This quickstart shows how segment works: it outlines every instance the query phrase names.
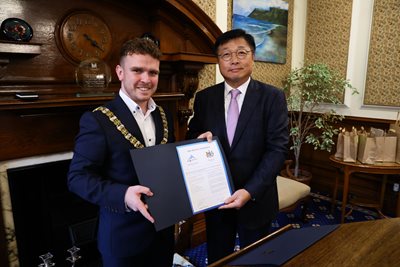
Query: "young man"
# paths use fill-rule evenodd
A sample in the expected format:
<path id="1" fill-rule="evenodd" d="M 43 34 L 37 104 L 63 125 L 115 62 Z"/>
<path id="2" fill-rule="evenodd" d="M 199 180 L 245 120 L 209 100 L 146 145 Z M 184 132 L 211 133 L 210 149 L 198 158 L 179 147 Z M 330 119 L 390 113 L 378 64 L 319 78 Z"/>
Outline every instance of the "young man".
<path id="1" fill-rule="evenodd" d="M 240 244 L 242 248 L 260 239 L 268 234 L 271 222 L 275 217 L 278 211 L 278 202 L 276 178 L 286 158 L 288 138 L 288 117 L 286 101 L 283 91 L 271 86 L 252 79 L 251 76 L 254 63 L 255 44 L 252 36 L 241 29 L 237 29 L 226 32 L 216 39 L 215 52 L 218 58 L 218 63 L 224 82 L 210 87 L 197 93 L 194 104 L 194 115 L 189 124 L 187 138 L 205 138 L 210 139 L 212 135 L 219 137 L 221 144 L 226 155 L 236 191 L 225 202 L 219 209 L 206 212 L 206 223 L 208 262 L 211 263 L 233 252 L 236 234 L 238 232 Z M 231 119 L 230 106 L 236 106 L 236 112 L 239 113 L 237 122 Z M 236 97 L 237 103 L 231 102 L 232 95 Z M 230 133 L 230 129 L 233 124 L 234 135 Z"/>
<path id="2" fill-rule="evenodd" d="M 156 105 L 152 97 L 156 91 L 158 83 L 161 52 L 151 40 L 138 38 L 127 42 L 122 46 L 119 65 L 116 66 L 116 73 L 121 83 L 119 94 L 111 101 L 102 107 L 98 108 L 91 112 L 84 113 L 80 121 L 80 131 L 76 138 L 74 153 L 68 176 L 68 185 L 70 190 L 85 199 L 99 206 L 98 247 L 102 255 L 103 267 L 172 266 L 174 240 L 173 227 L 156 233 L 153 223 L 154 221 L 142 199 L 143 195 L 152 196 L 151 188 L 139 185 L 129 151 L 135 148 L 139 149 L 144 146 L 150 146 L 174 141 L 173 121 L 167 117 L 163 109 Z"/>

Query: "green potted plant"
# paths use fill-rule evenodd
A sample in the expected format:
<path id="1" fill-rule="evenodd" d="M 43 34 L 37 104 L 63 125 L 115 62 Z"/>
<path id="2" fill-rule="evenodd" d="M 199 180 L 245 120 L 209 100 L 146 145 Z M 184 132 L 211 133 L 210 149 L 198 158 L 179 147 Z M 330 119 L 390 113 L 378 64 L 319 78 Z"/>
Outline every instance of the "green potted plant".
<path id="1" fill-rule="evenodd" d="M 290 148 L 294 154 L 294 169 L 293 173 L 289 167 L 286 168 L 287 176 L 302 181 L 309 181 L 310 178 L 303 178 L 300 166 L 300 157 L 302 145 L 306 143 L 313 145 L 315 150 L 325 150 L 330 152 L 335 143 L 333 139 L 334 135 L 338 133 L 339 129 L 335 128 L 334 124 L 343 119 L 343 116 L 338 114 L 333 109 L 327 110 L 325 105 L 320 104 L 342 104 L 341 99 L 346 88 L 349 88 L 353 94 L 358 92 L 346 79 L 342 78 L 340 74 L 323 63 L 306 63 L 303 67 L 292 70 L 288 75 L 284 81 L 284 90 L 287 95 L 287 101 L 289 113 L 289 132 L 291 139 L 291 144 Z"/>

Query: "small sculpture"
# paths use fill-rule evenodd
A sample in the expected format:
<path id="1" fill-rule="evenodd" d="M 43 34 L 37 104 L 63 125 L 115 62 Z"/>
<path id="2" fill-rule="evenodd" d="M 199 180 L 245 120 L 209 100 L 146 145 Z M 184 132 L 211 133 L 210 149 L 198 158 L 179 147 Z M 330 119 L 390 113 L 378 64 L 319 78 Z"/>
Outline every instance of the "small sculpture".
<path id="1" fill-rule="evenodd" d="M 75 246 L 73 246 L 73 247 L 67 250 L 70 254 L 70 255 L 71 256 L 66 259 L 72 263 L 72 267 L 74 267 L 77 260 L 78 261 L 80 258 L 81 260 L 81 256 L 77 254 L 80 250 L 81 249 Z"/>
<path id="2" fill-rule="evenodd" d="M 55 266 L 55 263 L 52 262 L 53 255 L 51 253 L 48 253 L 44 254 L 40 256 L 39 255 L 40 259 L 44 262 L 40 264 L 37 266 L 42 267 L 48 267 Z"/>

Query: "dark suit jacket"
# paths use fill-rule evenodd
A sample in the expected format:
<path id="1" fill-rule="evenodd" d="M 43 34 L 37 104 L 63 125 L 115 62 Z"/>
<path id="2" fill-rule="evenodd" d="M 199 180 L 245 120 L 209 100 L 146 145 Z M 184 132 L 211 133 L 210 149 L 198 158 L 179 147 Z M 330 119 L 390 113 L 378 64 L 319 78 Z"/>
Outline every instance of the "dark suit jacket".
<path id="1" fill-rule="evenodd" d="M 100 207 L 98 238 L 98 246 L 102 254 L 117 257 L 124 257 L 136 255 L 148 246 L 156 233 L 153 224 L 143 217 L 140 212 L 127 212 L 124 200 L 125 192 L 129 186 L 139 184 L 130 155 L 129 150 L 135 147 L 120 133 L 106 115 L 99 111 L 84 113 L 80 121 L 80 131 L 76 138 L 75 149 L 68 176 L 68 185 L 70 190 L 89 202 L 96 204 Z M 105 105 L 110 109 L 133 135 L 144 145 L 144 141 L 140 129 L 127 106 L 119 96 Z M 156 145 L 161 142 L 163 135 L 163 124 L 158 107 L 152 114 L 155 123 L 156 133 Z M 173 123 L 170 117 L 168 117 L 169 136 L 168 141 L 173 143 L 174 139 Z"/>
<path id="2" fill-rule="evenodd" d="M 276 177 L 282 167 L 287 154 L 288 132 L 288 116 L 286 100 L 283 91 L 255 80 L 251 80 L 248 87 L 241 110 L 234 138 L 230 148 L 226 132 L 224 101 L 224 82 L 197 92 L 194 105 L 194 115 L 189 124 L 187 138 L 195 138 L 200 134 L 210 130 L 214 135 L 219 137 L 230 168 L 236 190 L 244 188 L 251 194 L 252 200 L 239 210 L 238 214 L 239 222 L 249 228 L 255 228 L 265 224 L 269 220 L 274 219 L 278 211 L 278 202 Z"/>

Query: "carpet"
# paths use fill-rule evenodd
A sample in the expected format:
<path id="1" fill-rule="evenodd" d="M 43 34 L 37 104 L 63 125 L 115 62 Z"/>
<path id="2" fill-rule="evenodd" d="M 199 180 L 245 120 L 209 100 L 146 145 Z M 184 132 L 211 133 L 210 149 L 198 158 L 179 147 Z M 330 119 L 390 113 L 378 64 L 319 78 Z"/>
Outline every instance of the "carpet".
<path id="1" fill-rule="evenodd" d="M 275 231 L 288 224 L 292 224 L 293 228 L 314 227 L 325 225 L 340 224 L 340 216 L 341 212 L 340 208 L 341 202 L 338 200 L 336 208 L 332 214 L 331 211 L 331 198 L 318 192 L 314 193 L 311 193 L 312 198 L 307 208 L 307 222 L 300 221 L 301 208 L 299 207 L 292 213 L 279 213 L 276 220 L 272 223 L 271 232 Z M 186 259 L 193 265 L 187 265 L 185 266 L 206 267 L 207 265 L 207 258 L 206 243 L 204 243 L 192 249 L 186 250 L 183 256 Z M 348 207 L 352 207 L 353 211 L 350 215 L 346 217 L 345 222 L 355 222 L 379 219 L 379 215 L 374 211 L 355 206 L 349 204 Z M 239 249 L 239 243 L 234 249 Z"/>

